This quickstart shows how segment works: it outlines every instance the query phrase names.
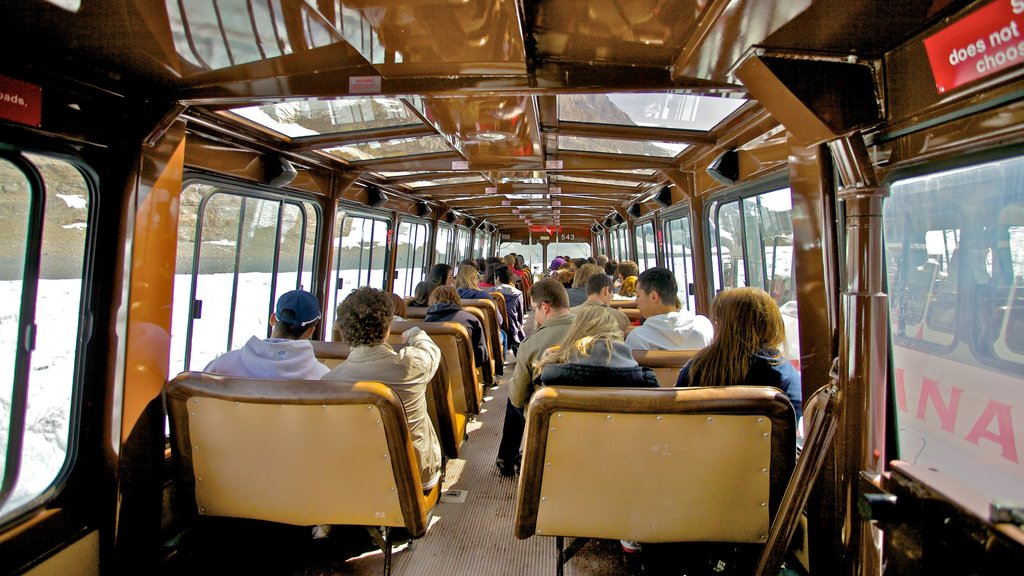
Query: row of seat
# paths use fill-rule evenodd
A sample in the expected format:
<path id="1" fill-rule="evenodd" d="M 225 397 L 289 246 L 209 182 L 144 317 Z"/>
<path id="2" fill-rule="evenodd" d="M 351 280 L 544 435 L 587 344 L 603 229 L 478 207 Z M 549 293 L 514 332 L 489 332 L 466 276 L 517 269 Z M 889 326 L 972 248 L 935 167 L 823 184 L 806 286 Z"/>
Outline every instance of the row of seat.
<path id="1" fill-rule="evenodd" d="M 627 539 L 649 542 L 716 541 L 764 544 L 794 466 L 796 423 L 787 395 L 769 386 L 670 389 L 545 388 L 534 394 L 528 407 L 526 442 L 518 487 L 514 533 L 519 539 L 537 535 L 558 537 L 558 574 L 568 556 L 562 552 L 563 537 Z M 168 384 L 165 395 L 169 413 L 177 486 L 199 515 L 249 518 L 297 525 L 342 524 L 384 527 L 385 574 L 390 573 L 391 549 L 388 527 L 404 527 L 417 538 L 426 531 L 428 510 L 437 502 L 438 487 L 424 495 L 408 426 L 398 394 L 382 383 L 259 380 L 184 372 Z"/>

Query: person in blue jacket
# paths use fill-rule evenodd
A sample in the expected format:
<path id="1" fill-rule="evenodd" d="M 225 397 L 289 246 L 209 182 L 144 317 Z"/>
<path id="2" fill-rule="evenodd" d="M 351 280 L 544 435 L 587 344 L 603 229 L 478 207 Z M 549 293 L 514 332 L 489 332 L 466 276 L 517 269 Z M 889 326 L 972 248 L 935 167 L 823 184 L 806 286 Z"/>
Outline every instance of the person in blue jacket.
<path id="1" fill-rule="evenodd" d="M 487 342 L 482 324 L 477 317 L 461 309 L 461 300 L 456 289 L 452 286 L 438 286 L 431 291 L 429 298 L 429 305 L 424 320 L 428 322 L 456 322 L 465 326 L 470 335 L 470 340 L 474 353 L 474 359 L 477 367 L 482 367 L 489 359 L 487 347 Z"/>
<path id="2" fill-rule="evenodd" d="M 714 333 L 712 343 L 695 354 L 681 369 L 676 387 L 696 386 L 758 385 L 772 386 L 786 393 L 794 408 L 797 422 L 802 415 L 802 395 L 800 375 L 784 354 L 785 344 L 785 329 L 778 306 L 768 293 L 757 287 L 742 287 L 722 291 L 715 298 L 711 311 Z"/>

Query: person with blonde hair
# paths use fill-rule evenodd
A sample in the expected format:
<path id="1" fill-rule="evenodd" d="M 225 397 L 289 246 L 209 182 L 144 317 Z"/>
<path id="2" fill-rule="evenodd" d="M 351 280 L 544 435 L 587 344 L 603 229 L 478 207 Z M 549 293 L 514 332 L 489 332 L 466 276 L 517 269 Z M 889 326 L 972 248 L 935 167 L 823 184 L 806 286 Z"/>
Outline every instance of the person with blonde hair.
<path id="1" fill-rule="evenodd" d="M 698 386 L 758 385 L 775 387 L 787 394 L 795 410 L 797 421 L 802 415 L 802 392 L 800 375 L 785 356 L 785 328 L 779 308 L 768 293 L 758 287 L 740 287 L 719 292 L 713 303 L 711 312 L 715 335 L 709 345 L 697 353 L 681 370 L 676 383 L 677 387 Z"/>
<path id="2" fill-rule="evenodd" d="M 630 260 L 623 260 L 618 263 L 615 275 L 615 279 L 619 287 L 616 298 L 634 298 L 637 296 L 636 291 L 636 285 L 639 268 L 637 263 Z"/>
<path id="3" fill-rule="evenodd" d="M 536 371 L 540 373 L 540 382 L 545 385 L 564 385 L 618 387 L 659 387 L 657 377 L 651 369 L 639 366 L 633 357 L 630 348 L 625 344 L 619 323 L 611 308 L 600 306 L 587 306 L 580 311 L 559 345 L 548 349 L 536 365 Z"/>

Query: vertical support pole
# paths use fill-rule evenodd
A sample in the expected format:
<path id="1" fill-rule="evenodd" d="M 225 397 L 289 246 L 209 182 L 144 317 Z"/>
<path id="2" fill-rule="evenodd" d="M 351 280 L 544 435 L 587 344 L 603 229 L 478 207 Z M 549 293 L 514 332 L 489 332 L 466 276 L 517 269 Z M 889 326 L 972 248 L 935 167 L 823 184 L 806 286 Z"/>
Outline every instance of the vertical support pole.
<path id="1" fill-rule="evenodd" d="M 859 133 L 830 143 L 844 186 L 837 197 L 845 204 L 846 251 L 845 258 L 846 284 L 842 292 L 843 329 L 840 344 L 840 384 L 844 394 L 836 452 L 839 456 L 839 498 L 836 503 L 842 523 L 842 546 L 847 552 L 848 565 L 842 573 L 872 576 L 881 574 L 881 532 L 860 518 L 857 513 L 858 486 L 862 472 L 881 473 L 886 462 L 885 445 L 885 416 L 887 412 L 887 372 L 888 354 L 887 295 L 883 292 L 884 254 L 882 243 L 882 206 L 887 190 L 877 184 L 864 143 Z"/>
<path id="2" fill-rule="evenodd" d="M 332 274 L 331 266 L 333 255 L 333 248 L 334 230 L 337 225 L 337 216 L 338 200 L 355 182 L 360 174 L 356 172 L 345 172 L 334 181 L 331 197 L 321 199 L 320 204 L 322 215 L 322 226 L 320 233 L 319 251 L 317 255 L 316 276 L 313 286 L 309 287 L 309 291 L 317 295 L 323 308 L 330 300 L 330 290 L 335 289 L 333 283 L 337 277 L 336 273 Z M 330 321 L 334 316 L 333 311 L 324 309 L 321 316 L 326 320 L 319 323 L 318 331 L 320 340 L 326 340 L 327 335 L 326 331 L 330 329 Z"/>
<path id="3" fill-rule="evenodd" d="M 557 568 L 556 572 L 557 576 L 563 576 L 564 566 L 565 561 L 563 557 L 564 543 L 564 537 L 560 536 L 556 536 L 557 560 Z"/>

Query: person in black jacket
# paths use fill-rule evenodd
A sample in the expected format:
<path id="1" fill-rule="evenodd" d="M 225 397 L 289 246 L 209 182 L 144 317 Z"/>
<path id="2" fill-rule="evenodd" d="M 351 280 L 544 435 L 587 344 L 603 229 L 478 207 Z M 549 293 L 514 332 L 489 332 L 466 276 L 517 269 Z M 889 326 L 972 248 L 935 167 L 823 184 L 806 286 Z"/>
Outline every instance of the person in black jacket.
<path id="1" fill-rule="evenodd" d="M 588 306 L 580 310 L 561 344 L 548 350 L 537 364 L 540 374 L 539 379 L 543 385 L 558 385 L 615 387 L 659 387 L 657 377 L 651 369 L 639 366 L 632 356 L 630 348 L 625 344 L 618 321 L 611 309 L 603 306 Z"/>
<path id="2" fill-rule="evenodd" d="M 461 308 L 461 300 L 456 289 L 452 286 L 438 286 L 430 293 L 429 304 L 424 320 L 428 322 L 457 322 L 466 327 L 470 335 L 470 339 L 474 352 L 474 359 L 477 367 L 482 367 L 489 358 L 487 348 L 487 343 L 483 327 L 478 318 Z"/>

